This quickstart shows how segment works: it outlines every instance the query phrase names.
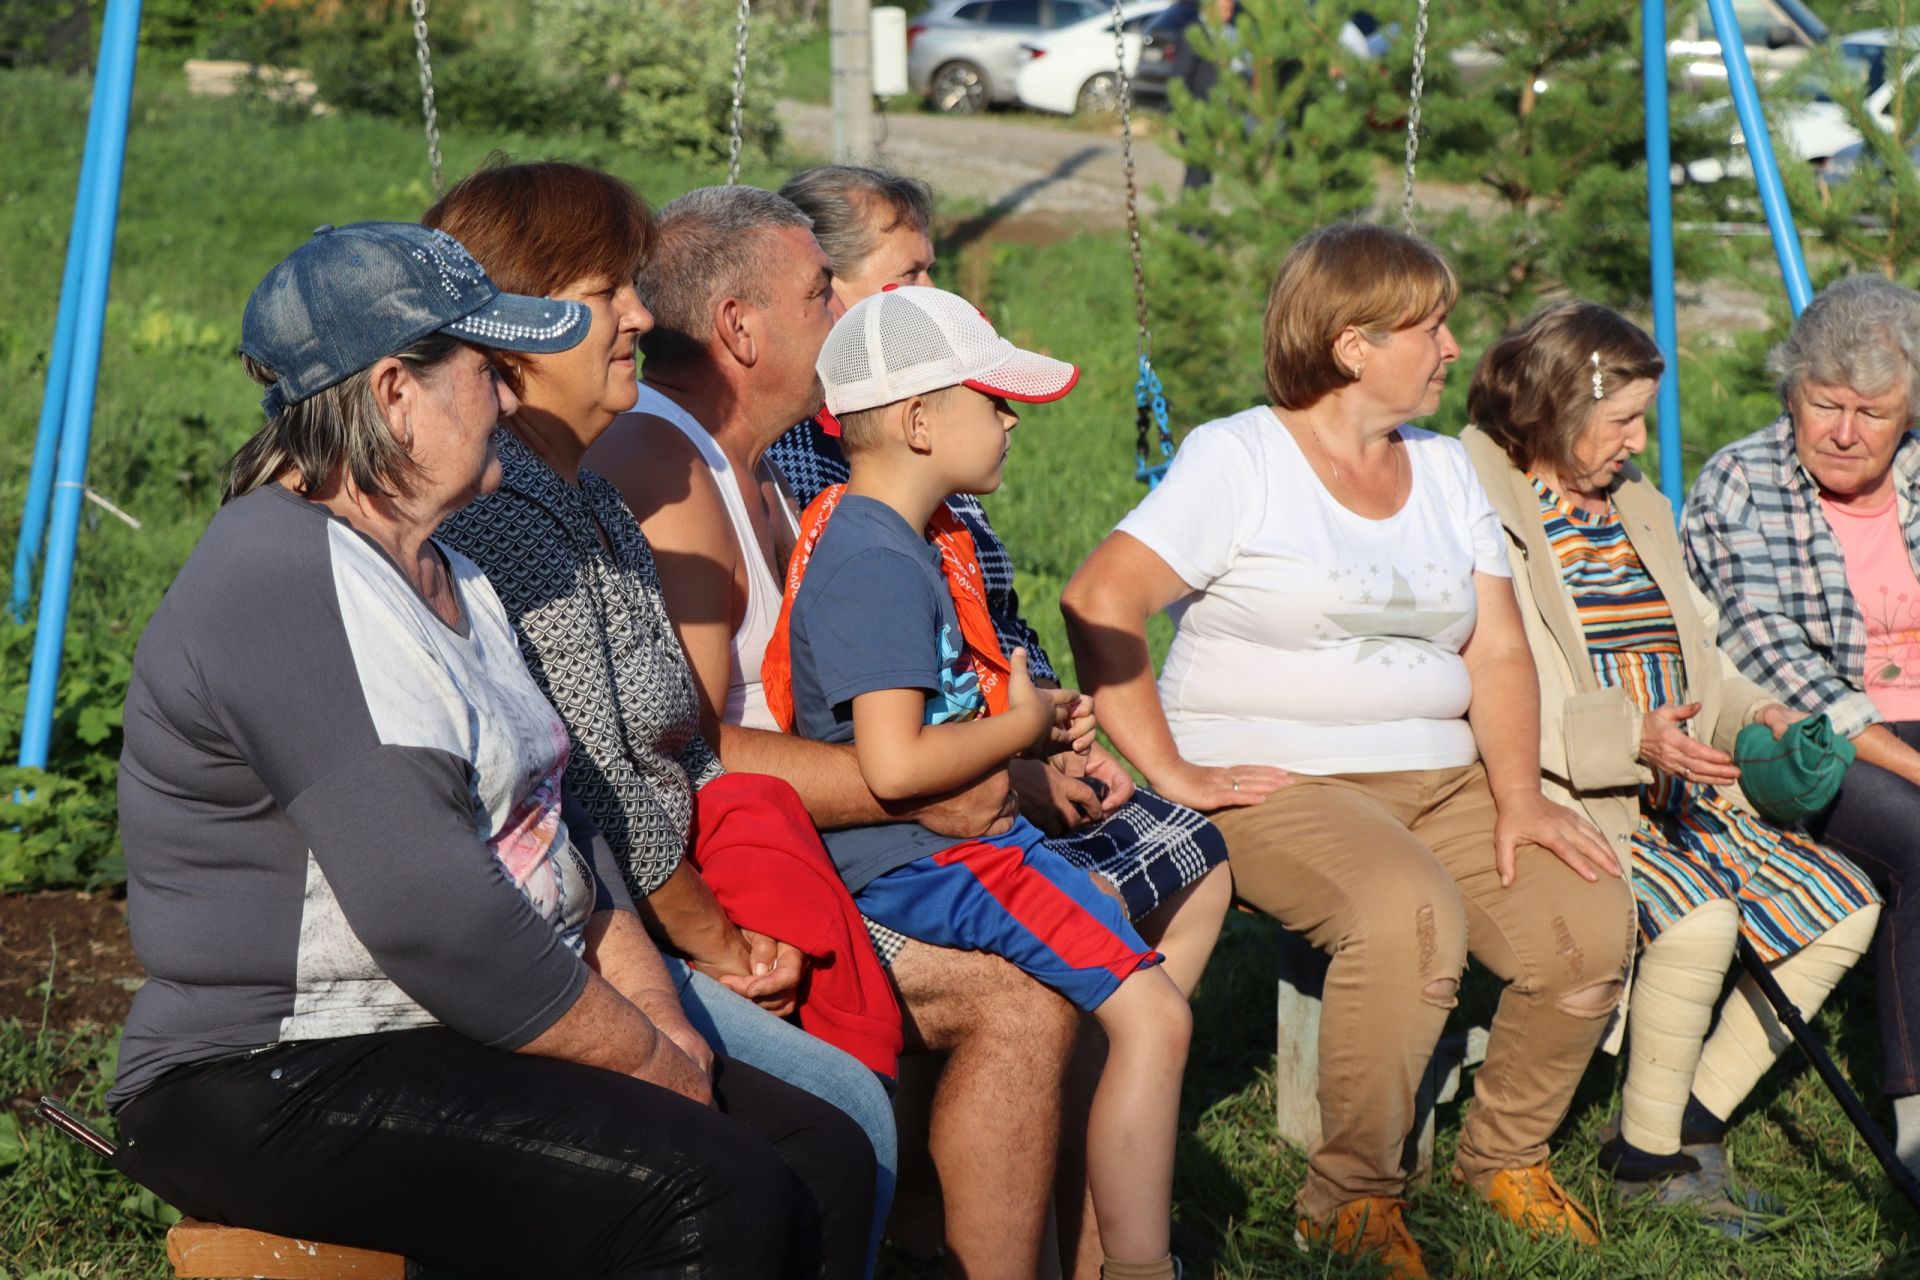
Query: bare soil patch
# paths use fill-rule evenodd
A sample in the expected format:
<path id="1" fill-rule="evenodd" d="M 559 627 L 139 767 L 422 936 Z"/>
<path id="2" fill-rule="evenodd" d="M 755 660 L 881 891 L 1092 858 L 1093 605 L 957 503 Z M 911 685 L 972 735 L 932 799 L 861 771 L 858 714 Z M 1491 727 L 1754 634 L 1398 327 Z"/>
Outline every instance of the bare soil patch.
<path id="1" fill-rule="evenodd" d="M 111 893 L 54 892 L 0 897 L 0 1019 L 17 1018 L 30 1029 L 39 1027 L 44 1016 L 48 1028 L 69 1029 L 85 1025 L 114 1026 L 124 1021 L 133 993 L 146 978 L 127 933 L 125 900 Z"/>

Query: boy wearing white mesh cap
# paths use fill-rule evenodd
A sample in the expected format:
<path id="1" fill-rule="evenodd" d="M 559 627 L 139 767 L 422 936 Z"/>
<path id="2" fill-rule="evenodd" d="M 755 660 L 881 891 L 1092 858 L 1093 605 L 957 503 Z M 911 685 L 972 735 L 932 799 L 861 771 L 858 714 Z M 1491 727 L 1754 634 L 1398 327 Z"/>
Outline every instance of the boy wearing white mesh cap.
<path id="1" fill-rule="evenodd" d="M 996 490 L 1016 416 L 1008 401 L 1045 402 L 1065 396 L 1079 376 L 1074 366 L 1013 347 L 966 301 L 936 289 L 904 286 L 868 298 L 847 312 L 826 340 L 816 365 L 851 468 L 850 484 L 825 491 L 807 508 L 762 678 L 770 710 L 788 730 L 823 741 L 852 742 L 865 783 L 882 801 L 916 802 L 972 784 L 1017 756 L 1088 748 L 1094 727 L 1090 703 L 1075 693 L 1035 688 L 1027 676 L 1024 650 L 1001 654 L 969 536 L 943 504 L 954 494 Z M 1177 1109 L 1191 1021 L 1186 1001 L 1115 901 L 1046 844 L 1038 827 L 1011 817 L 1002 832 L 958 844 L 909 822 L 827 832 L 824 842 L 865 915 L 911 938 L 1004 956 L 1100 1020 L 1111 1046 L 1088 1126 L 1088 1166 L 1109 1280 L 1174 1276 L 1167 1240 Z"/>

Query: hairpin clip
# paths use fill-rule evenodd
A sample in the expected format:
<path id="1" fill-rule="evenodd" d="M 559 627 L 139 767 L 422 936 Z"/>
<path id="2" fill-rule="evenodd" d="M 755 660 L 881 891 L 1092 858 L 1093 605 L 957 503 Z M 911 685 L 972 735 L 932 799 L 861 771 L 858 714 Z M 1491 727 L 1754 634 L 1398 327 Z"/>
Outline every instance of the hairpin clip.
<path id="1" fill-rule="evenodd" d="M 1600 354 L 1595 350 L 1591 355 L 1592 372 L 1591 379 L 1593 399 L 1598 400 L 1604 398 L 1604 389 Z"/>

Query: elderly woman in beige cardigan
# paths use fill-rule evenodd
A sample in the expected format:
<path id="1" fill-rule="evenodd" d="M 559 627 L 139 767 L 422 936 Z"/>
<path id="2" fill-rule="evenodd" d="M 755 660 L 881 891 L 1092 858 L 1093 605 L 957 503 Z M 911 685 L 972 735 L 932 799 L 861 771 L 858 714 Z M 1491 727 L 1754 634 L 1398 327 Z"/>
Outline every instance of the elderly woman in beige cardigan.
<path id="1" fill-rule="evenodd" d="M 1729 1236 L 1751 1234 L 1754 1196 L 1736 1204 L 1722 1143 L 1728 1118 L 1782 1049 L 1786 1034 L 1748 977 L 1728 997 L 1710 1038 L 1713 1009 L 1740 936 L 1750 942 L 1803 1013 L 1810 1016 L 1869 944 L 1879 903 L 1864 873 L 1801 834 L 1772 827 L 1743 806 L 1732 749 L 1740 729 L 1758 721 L 1780 736 L 1799 717 L 1741 675 L 1717 645 L 1712 610 L 1687 577 L 1670 506 L 1629 460 L 1646 442 L 1645 416 L 1664 366 L 1657 348 L 1639 328 L 1602 306 L 1569 302 L 1536 315 L 1490 347 L 1473 376 L 1464 443 L 1501 523 L 1541 687 L 1542 773 L 1548 796 L 1580 811 L 1603 832 L 1630 873 L 1645 945 L 1627 1017 L 1629 1061 L 1619 1132 L 1601 1151 L 1621 1193 L 1695 1204 Z"/>

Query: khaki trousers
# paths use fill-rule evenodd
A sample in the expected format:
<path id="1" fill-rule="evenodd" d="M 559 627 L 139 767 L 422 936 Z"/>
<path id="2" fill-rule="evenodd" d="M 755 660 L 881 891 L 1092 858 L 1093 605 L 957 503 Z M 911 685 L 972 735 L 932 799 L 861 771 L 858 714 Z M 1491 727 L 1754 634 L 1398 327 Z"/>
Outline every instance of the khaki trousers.
<path id="1" fill-rule="evenodd" d="M 1619 995 L 1636 934 L 1633 900 L 1625 882 L 1605 877 L 1590 885 L 1544 849 L 1523 847 L 1514 884 L 1502 889 L 1492 859 L 1495 810 L 1482 765 L 1449 769 L 1296 778 L 1258 805 L 1211 815 L 1227 841 L 1237 894 L 1330 954 L 1319 1041 L 1321 1141 L 1309 1154 L 1309 1174 L 1296 1202 L 1301 1213 L 1318 1222 L 1352 1199 L 1403 1193 L 1399 1154 L 1412 1125 L 1415 1091 L 1451 1008 L 1469 954 L 1506 983 L 1457 1153 L 1458 1172 L 1482 1188 L 1496 1171 L 1541 1163 Z"/>

